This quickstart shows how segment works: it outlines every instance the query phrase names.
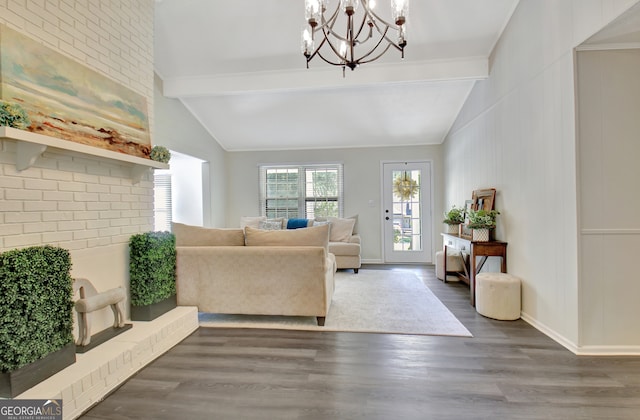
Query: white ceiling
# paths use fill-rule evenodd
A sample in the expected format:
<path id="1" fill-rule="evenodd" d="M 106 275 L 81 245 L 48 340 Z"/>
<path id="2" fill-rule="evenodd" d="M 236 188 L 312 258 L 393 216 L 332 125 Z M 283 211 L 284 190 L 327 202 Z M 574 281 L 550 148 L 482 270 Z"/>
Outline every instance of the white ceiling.
<path id="1" fill-rule="evenodd" d="M 304 57 L 300 51 L 300 33 L 304 25 L 304 0 L 237 0 L 228 2 L 205 0 L 155 0 L 155 70 L 163 80 L 165 96 L 179 98 L 219 143 L 228 151 L 296 149 L 438 144 L 443 141 L 475 82 L 488 76 L 488 56 L 517 5 L 518 0 L 413 0 L 410 5 L 408 40 L 404 61 L 391 49 L 379 62 L 363 65 L 343 77 L 341 69 L 313 59 L 307 71 Z M 389 0 L 378 0 L 379 5 Z"/>

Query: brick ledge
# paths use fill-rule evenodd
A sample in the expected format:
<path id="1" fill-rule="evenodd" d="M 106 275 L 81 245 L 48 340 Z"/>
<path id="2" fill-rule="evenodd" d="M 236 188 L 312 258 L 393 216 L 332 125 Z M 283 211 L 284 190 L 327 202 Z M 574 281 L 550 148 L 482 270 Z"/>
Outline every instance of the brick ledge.
<path id="1" fill-rule="evenodd" d="M 76 354 L 76 363 L 16 397 L 18 399 L 63 399 L 63 419 L 75 419 L 145 366 L 180 342 L 198 328 L 198 313 L 196 307 L 178 307 L 150 322 L 132 321 L 132 328 L 109 341 L 83 354 Z"/>

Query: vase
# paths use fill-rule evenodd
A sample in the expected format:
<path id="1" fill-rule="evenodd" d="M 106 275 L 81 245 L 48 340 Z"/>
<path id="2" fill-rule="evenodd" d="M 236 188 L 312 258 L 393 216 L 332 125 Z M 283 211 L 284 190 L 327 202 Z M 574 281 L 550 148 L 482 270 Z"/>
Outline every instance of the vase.
<path id="1" fill-rule="evenodd" d="M 472 241 L 477 242 L 488 242 L 490 237 L 490 229 L 486 228 L 482 228 L 478 229 L 472 229 Z"/>
<path id="2" fill-rule="evenodd" d="M 459 224 L 451 224 L 445 223 L 445 230 L 447 234 L 458 234 L 459 232 Z"/>

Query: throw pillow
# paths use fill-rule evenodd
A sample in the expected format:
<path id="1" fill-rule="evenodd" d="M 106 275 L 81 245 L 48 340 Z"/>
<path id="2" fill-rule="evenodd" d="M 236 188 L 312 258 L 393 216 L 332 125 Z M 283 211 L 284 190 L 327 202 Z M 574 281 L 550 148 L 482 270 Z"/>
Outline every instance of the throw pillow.
<path id="1" fill-rule="evenodd" d="M 244 246 L 244 233 L 242 229 L 207 228 L 183 224 L 174 222 L 172 225 L 172 231 L 176 238 L 176 246 Z"/>
<path id="2" fill-rule="evenodd" d="M 354 219 L 355 221 L 352 234 L 354 235 L 358 234 L 358 216 L 356 213 L 356 215 L 348 217 L 346 218 L 349 219 Z M 314 225 L 318 222 L 325 222 L 332 217 L 319 217 L 314 220 Z"/>
<path id="3" fill-rule="evenodd" d="M 254 228 L 259 228 L 259 222 L 267 219 L 266 216 L 241 216 L 240 226 L 243 230 L 246 226 L 250 226 Z"/>
<path id="4" fill-rule="evenodd" d="M 282 228 L 282 221 L 278 219 L 267 219 L 269 220 L 264 220 L 259 222 L 258 228 L 264 230 L 281 230 Z"/>
<path id="5" fill-rule="evenodd" d="M 304 229 L 298 229 L 271 231 L 256 229 L 249 227 L 245 228 L 245 242 L 247 246 L 321 246 L 327 249 L 329 240 L 329 225 L 312 227 Z"/>
<path id="6" fill-rule="evenodd" d="M 305 228 L 309 226 L 309 219 L 293 218 L 287 220 L 286 228 L 288 229 L 292 229 Z"/>
<path id="7" fill-rule="evenodd" d="M 326 225 L 329 226 L 329 238 L 331 235 L 331 226 L 330 222 L 326 220 L 320 221 L 316 219 L 313 219 L 311 225 L 314 226 L 322 226 Z"/>
<path id="8" fill-rule="evenodd" d="M 356 222 L 356 220 L 352 218 L 339 218 L 331 217 L 328 218 L 331 225 L 330 238 L 330 242 L 348 242 L 353 234 L 354 227 Z"/>

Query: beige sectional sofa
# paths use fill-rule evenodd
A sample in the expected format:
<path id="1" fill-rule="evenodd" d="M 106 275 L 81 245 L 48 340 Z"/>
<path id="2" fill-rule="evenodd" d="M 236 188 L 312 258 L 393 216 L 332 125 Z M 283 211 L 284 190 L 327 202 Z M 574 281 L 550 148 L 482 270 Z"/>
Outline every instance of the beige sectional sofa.
<path id="1" fill-rule="evenodd" d="M 244 229 L 210 229 L 173 223 L 173 232 L 176 237 L 177 261 L 177 277 L 176 284 L 178 305 L 197 306 L 200 312 L 231 314 L 301 316 L 314 316 L 322 326 L 331 304 L 334 288 L 335 258 L 328 250 L 328 226 L 320 226 L 294 230 L 267 231 L 248 227 Z"/>

